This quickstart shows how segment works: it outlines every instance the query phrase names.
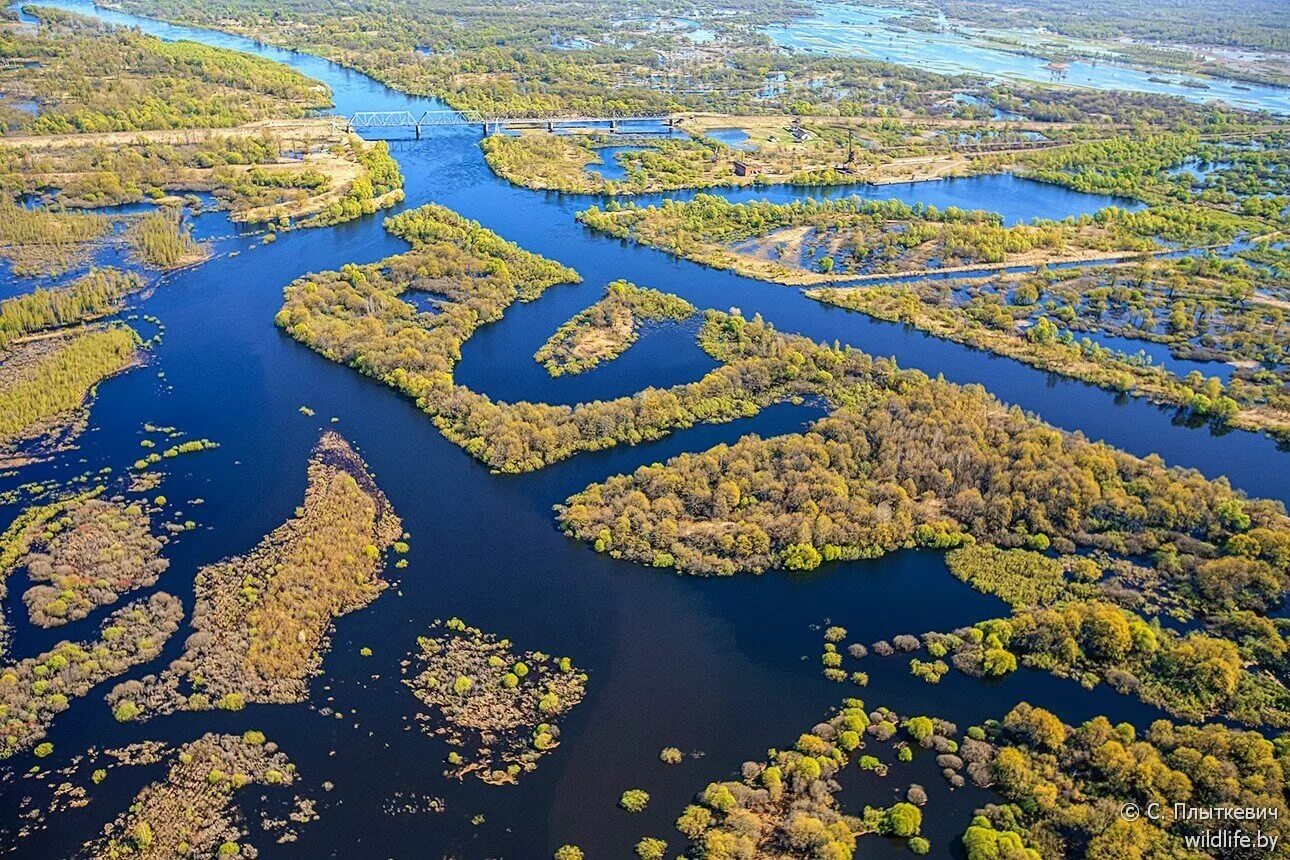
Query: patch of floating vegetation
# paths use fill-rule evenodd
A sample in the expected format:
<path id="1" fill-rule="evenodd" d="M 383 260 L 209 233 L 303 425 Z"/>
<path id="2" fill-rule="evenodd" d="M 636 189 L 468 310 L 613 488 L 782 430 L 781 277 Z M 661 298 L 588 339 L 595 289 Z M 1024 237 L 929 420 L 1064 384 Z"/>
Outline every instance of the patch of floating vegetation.
<path id="1" fill-rule="evenodd" d="M 127 809 L 104 828 L 104 835 L 85 846 L 84 851 L 88 856 L 107 858 L 129 857 L 144 860 L 161 860 L 165 858 L 208 856 L 256 858 L 257 849 L 240 841 L 247 835 L 233 800 L 235 794 L 249 786 L 290 786 L 296 779 L 295 766 L 261 732 L 250 731 L 241 736 L 209 733 L 177 749 L 165 779 L 146 786 Z"/>
<path id="2" fill-rule="evenodd" d="M 683 321 L 695 314 L 695 307 L 680 297 L 619 280 L 607 285 L 605 297 L 579 313 L 559 328 L 533 356 L 553 377 L 580 373 L 619 356 L 637 340 L 642 323 L 650 321 Z"/>
<path id="3" fill-rule="evenodd" d="M 446 774 L 461 778 L 470 773 L 491 784 L 514 784 L 521 773 L 536 769 L 538 758 L 559 745 L 558 720 L 583 699 L 587 676 L 572 665 L 569 657 L 556 658 L 540 652 L 517 652 L 510 641 L 469 626 L 455 618 L 434 627 L 430 636 L 418 637 L 420 673 L 404 682 L 421 702 L 433 709 L 431 714 L 417 714 L 428 734 L 444 736 L 450 745 L 461 748 L 449 754 Z"/>
<path id="4" fill-rule="evenodd" d="M 903 764 L 913 760 L 916 749 L 933 750 L 948 782 L 955 788 L 966 783 L 958 771 L 965 767 L 954 723 L 921 715 L 904 719 L 886 707 L 867 712 L 862 701 L 848 697 L 834 716 L 800 736 L 791 749 L 771 750 L 765 762 L 746 761 L 737 780 L 710 783 L 676 821 L 676 826 L 689 841 L 695 857 L 788 857 L 843 858 L 853 856 L 859 836 L 877 834 L 906 840 L 916 853 L 926 853 L 928 843 L 921 837 L 922 805 L 928 801 L 926 790 L 914 783 L 905 793 L 906 799 L 886 808 L 865 807 L 861 815 L 847 815 L 837 805 L 838 775 L 854 761 L 859 768 L 884 777 Z M 883 764 L 869 745 L 889 745 L 896 753 L 896 764 Z M 966 753 L 976 762 L 988 758 L 992 749 L 982 744 Z"/>
<path id="5" fill-rule="evenodd" d="M 17 537 L 28 549 L 18 561 L 35 584 L 23 596 L 34 624 L 44 627 L 54 627 L 86 617 L 95 610 L 115 602 L 121 594 L 154 584 L 169 562 L 160 555 L 163 542 L 151 533 L 149 517 L 141 505 L 91 498 L 81 498 L 61 505 L 59 514 L 51 520 L 35 522 L 27 529 L 33 533 Z"/>
<path id="6" fill-rule="evenodd" d="M 388 816 L 418 815 L 430 813 L 441 814 L 445 811 L 445 803 L 441 798 L 417 792 L 396 792 L 382 803 L 382 811 Z"/>
<path id="7" fill-rule="evenodd" d="M 324 433 L 310 459 L 304 505 L 248 554 L 203 568 L 196 576 L 193 628 L 182 655 L 162 673 L 119 684 L 108 696 L 118 720 L 126 721 L 179 710 L 239 710 L 249 703 L 294 703 L 306 699 L 308 679 L 319 671 L 333 619 L 365 607 L 388 586 L 382 575 L 385 553 L 400 537 L 401 524 L 362 461 L 342 437 L 331 431 Z"/>
<path id="8" fill-rule="evenodd" d="M 145 471 L 151 466 L 165 459 L 172 459 L 180 455 L 192 453 L 219 448 L 219 444 L 208 439 L 191 440 L 173 445 L 167 448 L 160 453 L 151 452 L 146 456 L 135 461 L 132 468 L 139 472 Z M 144 447 L 155 447 L 155 443 L 149 444 L 151 440 L 145 440 Z"/>
<path id="9" fill-rule="evenodd" d="M 183 615 L 182 603 L 170 594 L 160 593 L 118 609 L 103 622 L 99 641 L 78 643 L 63 641 L 47 652 L 0 669 L 0 760 L 32 746 L 41 739 L 55 716 L 68 708 L 71 699 L 83 696 L 94 686 L 135 666 L 156 658 L 164 644 L 178 628 Z"/>
<path id="10" fill-rule="evenodd" d="M 42 538 L 48 524 L 66 509 L 80 504 L 100 494 L 104 488 L 98 487 L 76 495 L 39 505 L 29 506 L 0 533 L 0 604 L 7 596 L 7 579 L 9 574 L 18 567 L 31 548 L 32 543 Z M 8 628 L 0 612 L 0 645 L 4 646 Z M 0 646 L 0 655 L 4 655 L 4 649 Z"/>

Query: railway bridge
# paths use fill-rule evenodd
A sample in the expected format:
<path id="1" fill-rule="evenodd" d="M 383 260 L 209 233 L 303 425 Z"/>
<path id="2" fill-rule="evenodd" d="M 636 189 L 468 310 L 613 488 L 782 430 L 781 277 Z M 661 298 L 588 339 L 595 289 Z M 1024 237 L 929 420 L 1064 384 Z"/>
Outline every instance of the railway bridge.
<path id="1" fill-rule="evenodd" d="M 621 124 L 640 122 L 660 122 L 672 129 L 680 120 L 680 116 L 669 113 L 607 113 L 599 115 L 585 114 L 554 114 L 506 117 L 500 116 L 488 116 L 472 111 L 457 111 L 445 109 L 431 109 L 418 114 L 408 110 L 388 111 L 358 111 L 349 116 L 337 115 L 332 118 L 335 123 L 348 132 L 362 129 L 413 128 L 417 139 L 421 138 L 423 128 L 449 126 L 479 126 L 487 133 L 498 132 L 508 128 L 543 128 L 552 132 L 562 128 L 594 127 L 607 126 L 610 132 L 617 132 Z"/>

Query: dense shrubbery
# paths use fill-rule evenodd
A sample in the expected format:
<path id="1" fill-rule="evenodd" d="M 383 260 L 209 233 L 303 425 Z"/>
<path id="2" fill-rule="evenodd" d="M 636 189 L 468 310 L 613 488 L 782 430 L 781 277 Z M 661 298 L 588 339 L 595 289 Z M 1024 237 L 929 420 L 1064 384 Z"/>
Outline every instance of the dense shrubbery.
<path id="1" fill-rule="evenodd" d="M 122 593 L 154 583 L 169 564 L 160 554 L 162 543 L 151 534 L 149 518 L 139 505 L 127 505 L 96 499 L 87 499 L 65 502 L 59 516 L 46 523 L 36 534 L 22 536 L 26 553 L 18 562 L 27 567 L 29 579 L 35 584 L 22 597 L 36 625 L 50 627 L 84 618 L 97 608 L 114 602 Z"/>
<path id="2" fill-rule="evenodd" d="M 54 289 L 37 289 L 29 293 L 0 302 L 0 349 L 13 339 L 48 329 L 68 326 L 119 310 L 123 297 L 142 288 L 143 282 L 137 275 L 112 269 L 94 271 L 77 279 L 67 286 Z"/>
<path id="3" fill-rule="evenodd" d="M 45 653 L 0 668 L 0 760 L 30 747 L 42 737 L 55 716 L 68 708 L 70 700 L 85 695 L 92 687 L 156 657 L 167 640 L 178 628 L 184 612 L 180 601 L 171 595 L 160 593 L 121 608 L 103 621 L 100 640 L 85 643 L 61 642 Z"/>
<path id="4" fill-rule="evenodd" d="M 676 820 L 676 826 L 691 842 L 691 858 L 797 857 L 815 860 L 844 860 L 856 854 L 858 837 L 869 834 L 908 839 L 911 850 L 928 847 L 919 835 L 923 814 L 915 802 L 900 801 L 885 809 L 865 806 L 861 814 L 847 814 L 840 809 L 835 796 L 840 789 L 838 777 L 851 762 L 885 777 L 889 767 L 867 752 L 869 743 L 891 743 L 898 751 L 897 761 L 910 762 L 910 743 L 938 749 L 958 749 L 954 724 L 920 715 L 906 719 L 883 707 L 867 713 L 860 699 L 844 699 L 839 713 L 800 736 L 791 749 L 770 750 L 766 762 L 745 762 L 739 780 L 710 783 Z M 961 785 L 963 761 L 946 762 L 946 776 L 952 785 Z M 920 786 L 912 786 L 908 796 L 923 804 L 928 798 Z"/>
<path id="5" fill-rule="evenodd" d="M 102 329 L 94 329 L 63 337 L 38 341 L 11 348 L 0 366 L 0 452 L 8 450 L 18 441 L 34 438 L 55 429 L 55 422 L 65 419 L 82 405 L 98 383 L 130 366 L 135 360 L 138 337 L 132 329 L 121 325 Z"/>
<path id="6" fill-rule="evenodd" d="M 279 63 L 242 53 L 187 41 L 167 42 L 134 29 L 113 27 L 67 12 L 47 8 L 38 10 L 42 26 L 35 30 L 7 27 L 0 36 L 0 58 L 18 61 L 5 86 L 7 96 L 39 101 L 39 114 L 11 116 L 8 130 L 37 134 L 51 134 L 231 126 L 267 116 L 302 116 L 308 109 L 325 107 L 331 102 L 326 87 Z"/>
<path id="7" fill-rule="evenodd" d="M 1161 241 L 1198 245 L 1230 242 L 1239 235 L 1257 233 L 1262 225 L 1247 218 L 1199 206 L 1171 205 L 1134 212 L 1110 206 L 1091 215 L 1005 226 L 997 213 L 909 204 L 896 200 L 870 200 L 857 197 L 822 201 L 806 200 L 783 204 L 755 201 L 734 204 L 721 197 L 701 194 L 686 202 L 666 201 L 660 206 L 639 207 L 612 202 L 603 210 L 595 206 L 578 214 L 579 221 L 610 235 L 659 248 L 713 267 L 733 269 L 749 276 L 788 283 L 1025 263 L 1033 265 L 1064 259 L 1102 258 L 1162 250 Z"/>
<path id="8" fill-rule="evenodd" d="M 981 591 L 996 594 L 1015 608 L 1051 603 L 1063 592 L 1065 584 L 1065 569 L 1061 562 L 1038 553 L 1022 549 L 1004 550 L 990 545 L 972 545 L 947 553 L 946 563 L 951 573 Z"/>
<path id="9" fill-rule="evenodd" d="M 755 413 L 761 406 L 812 390 L 828 377 L 802 367 L 800 349 L 764 335 L 743 341 L 724 334 L 718 321 L 705 328 L 704 347 L 729 364 L 712 372 L 699 381 L 667 390 L 647 389 L 630 397 L 565 407 L 531 403 L 501 404 L 453 383 L 452 374 L 462 344 L 480 324 L 498 319 L 510 302 L 534 298 L 551 285 L 578 279 L 571 270 L 526 252 L 442 207 L 428 206 L 388 219 L 391 231 L 413 243 L 414 251 L 385 260 L 381 266 L 356 267 L 306 278 L 289 287 L 277 322 L 295 337 L 333 359 L 348 363 L 416 398 L 448 438 L 500 471 L 532 471 L 576 453 L 656 438 L 703 421 L 720 421 Z M 427 318 L 397 297 L 409 288 L 444 296 L 439 313 Z M 869 358 L 857 355 L 855 363 L 865 365 Z M 837 361 L 825 355 L 829 368 Z"/>
<path id="10" fill-rule="evenodd" d="M 1246 665 L 1239 648 L 1230 641 L 1198 631 L 1182 635 L 1101 599 L 1069 600 L 1052 607 L 1022 610 L 1008 619 L 988 621 L 955 633 L 945 644 L 954 650 L 953 665 L 972 674 L 999 675 L 1012 671 L 1018 662 L 1093 686 L 1101 681 L 1188 720 L 1199 721 L 1222 715 L 1252 725 L 1290 726 L 1290 694 L 1274 677 Z"/>
<path id="11" fill-rule="evenodd" d="M 45 209 L 30 209 L 0 199 L 0 257 L 10 261 L 12 273 L 17 276 L 54 276 L 67 271 L 87 259 L 94 245 L 111 230 L 111 221 L 103 216 L 75 213 L 58 213 Z"/>
<path id="12" fill-rule="evenodd" d="M 1113 725 L 1101 716 L 1071 730 L 1052 714 L 1022 703 L 991 729 L 999 748 L 988 763 L 994 787 L 1010 803 L 981 809 L 963 839 L 969 860 L 996 860 L 1002 856 L 1019 860 L 1072 856 L 1111 858 L 1134 856 L 1191 856 L 1184 840 L 1214 826 L 1214 822 L 1176 817 L 1173 803 L 1195 808 L 1225 807 L 1266 811 L 1261 817 L 1232 819 L 1226 826 L 1252 836 L 1255 829 L 1283 840 L 1288 837 L 1284 747 L 1254 731 L 1237 731 L 1215 724 L 1200 727 L 1178 726 L 1158 720 L 1141 736 L 1128 724 Z M 1121 813 L 1127 803 L 1145 810 L 1149 804 L 1159 804 L 1160 815 L 1128 820 Z"/>
<path id="13" fill-rule="evenodd" d="M 192 624 L 196 631 L 186 640 L 184 653 L 159 675 L 117 685 L 108 697 L 113 706 L 142 717 L 179 710 L 240 709 L 250 702 L 300 702 L 306 697 L 308 680 L 321 663 L 333 619 L 366 606 L 388 585 L 382 577 L 383 554 L 400 536 L 400 522 L 358 456 L 338 434 L 328 432 L 320 440 L 309 465 L 305 500 L 297 515 L 266 537 L 252 552 L 199 570 Z"/>
<path id="14" fill-rule="evenodd" d="M 372 214 L 379 209 L 388 208 L 403 200 L 403 179 L 397 163 L 389 153 L 388 144 L 384 141 L 368 144 L 351 141 L 349 145 L 352 153 L 364 170 L 363 174 L 354 180 L 339 201 L 329 204 L 325 210 L 303 221 L 302 227 L 326 226 L 351 220 L 365 214 Z"/>
<path id="15" fill-rule="evenodd" d="M 869 370 L 854 351 L 836 352 L 795 340 L 792 344 L 819 367 L 830 367 L 829 396 L 843 406 L 806 434 L 763 439 L 754 437 L 612 478 L 570 498 L 560 510 L 567 531 L 616 556 L 703 573 L 813 567 L 821 561 L 874 556 L 904 546 L 953 547 L 966 535 L 1016 547 L 1041 534 L 1069 548 L 1085 543 L 1128 552 L 1150 550 L 1181 535 L 1208 540 L 1212 553 L 1250 527 L 1246 512 L 1280 535 L 1288 528 L 1279 504 L 1243 501 L 1224 481 L 1208 481 L 1195 473 L 1170 469 L 1061 432 L 1004 407 L 979 388 L 956 386 L 916 374 Z M 769 336 L 755 325 L 741 324 L 748 336 Z"/>
<path id="16" fill-rule="evenodd" d="M 240 736 L 208 734 L 182 746 L 171 755 L 166 778 L 142 788 L 133 802 L 108 827 L 105 835 L 85 847 L 87 856 L 155 860 L 184 856 L 248 856 L 237 844 L 246 836 L 245 823 L 233 803 L 233 794 L 249 786 L 289 786 L 295 782 L 295 765 L 258 731 L 250 731 Z"/>
<path id="17" fill-rule="evenodd" d="M 139 260 L 148 266 L 161 269 L 173 269 L 192 264 L 205 258 L 210 253 L 206 247 L 192 238 L 190 229 L 185 225 L 180 210 L 162 209 L 143 216 L 131 228 L 129 240 Z"/>
<path id="18" fill-rule="evenodd" d="M 809 295 L 819 301 L 868 314 L 879 319 L 906 324 L 935 335 L 1008 356 L 1046 370 L 1092 382 L 1117 391 L 1127 391 L 1247 430 L 1263 430 L 1282 437 L 1290 432 L 1290 401 L 1283 387 L 1283 348 L 1277 339 L 1285 317 L 1274 301 L 1257 305 L 1246 298 L 1210 298 L 1199 275 L 1203 263 L 1166 263 L 1173 286 L 1156 288 L 1149 280 L 1138 279 L 1136 286 L 1089 286 L 1099 283 L 1098 271 L 1078 270 L 1021 279 L 1009 276 L 963 287 L 968 297 L 944 283 L 811 290 Z M 1165 340 L 1187 357 L 1226 358 L 1246 364 L 1226 386 L 1217 376 L 1206 379 L 1196 370 L 1182 378 L 1143 354 L 1129 355 L 1102 346 L 1090 338 L 1077 338 L 1080 330 L 1101 330 L 1154 341 Z M 1152 309 L 1169 314 L 1164 335 Z M 1177 300 L 1165 300 L 1165 290 L 1178 292 Z M 1270 362 L 1268 367 L 1247 366 L 1254 360 Z M 1236 282 L 1230 289 L 1251 293 Z M 1127 315 L 1138 323 L 1118 323 Z"/>

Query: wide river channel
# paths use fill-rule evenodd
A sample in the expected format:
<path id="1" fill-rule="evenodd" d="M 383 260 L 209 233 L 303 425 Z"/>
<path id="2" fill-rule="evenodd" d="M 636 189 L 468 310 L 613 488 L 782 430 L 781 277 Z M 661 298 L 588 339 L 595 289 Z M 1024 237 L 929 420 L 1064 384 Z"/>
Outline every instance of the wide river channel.
<path id="1" fill-rule="evenodd" d="M 309 704 L 170 716 L 142 724 L 116 724 L 102 699 L 111 682 L 74 703 L 49 732 L 56 767 L 83 751 L 151 739 L 184 742 L 208 731 L 263 730 L 300 768 L 300 792 L 316 799 L 320 815 L 293 843 L 278 845 L 251 820 L 249 840 L 270 857 L 547 857 L 562 843 L 578 843 L 592 860 L 627 857 L 641 836 L 656 835 L 683 849 L 672 822 L 696 791 L 807 731 L 852 692 L 901 713 L 943 716 L 965 728 L 1028 700 L 1077 723 L 1098 713 L 1144 725 L 1161 714 L 1134 699 L 1024 671 L 992 685 L 953 672 L 935 687 L 913 678 L 903 659 L 867 659 L 871 683 L 865 691 L 829 683 L 820 675 L 821 623 L 842 624 L 857 642 L 952 628 L 1007 612 L 1005 605 L 951 578 L 937 553 L 907 552 L 870 562 L 829 565 L 811 575 L 699 579 L 613 561 L 561 535 L 550 507 L 594 480 L 745 435 L 794 432 L 821 413 L 809 407 L 771 407 L 754 419 L 693 429 L 652 444 L 584 455 L 530 476 L 497 476 L 440 436 L 426 416 L 393 391 L 308 350 L 273 327 L 284 286 L 305 273 L 376 260 L 406 248 L 382 229 L 382 214 L 332 228 L 289 232 L 266 246 L 216 213 L 198 218 L 198 235 L 214 238 L 218 255 L 203 266 L 168 276 L 138 308 L 167 326 L 151 365 L 104 383 L 79 451 L 0 481 L 0 492 L 24 481 L 62 479 L 110 466 L 119 475 L 139 456 L 143 424 L 170 425 L 220 443 L 220 449 L 170 461 L 163 493 L 200 527 L 169 545 L 170 568 L 157 585 L 192 604 L 192 578 L 201 566 L 249 549 L 300 504 L 309 452 L 323 428 L 335 427 L 359 448 L 411 535 L 410 565 L 371 607 L 341 619 Z M 1287 457 L 1267 438 L 1243 432 L 1216 434 L 1154 406 L 808 300 L 799 291 L 715 271 L 593 234 L 572 219 L 592 198 L 527 191 L 497 179 L 483 162 L 477 129 L 462 127 L 390 142 L 407 180 L 405 208 L 440 202 L 533 251 L 576 268 L 585 280 L 513 308 L 467 343 L 457 379 L 496 398 L 574 403 L 698 378 L 712 365 L 683 326 L 652 331 L 619 359 L 584 375 L 552 380 L 531 355 L 561 322 L 599 298 L 607 282 L 620 278 L 679 294 L 698 305 L 761 314 L 780 329 L 843 342 L 960 383 L 975 383 L 1063 428 L 1229 480 L 1253 495 L 1290 499 Z M 401 684 L 400 665 L 432 620 L 454 616 L 514 641 L 518 648 L 569 656 L 590 675 L 587 699 L 567 717 L 560 746 L 512 788 L 446 780 L 441 774 L 448 746 L 418 730 L 412 693 Z M 734 199 L 860 194 L 999 211 L 1011 220 L 1089 213 L 1116 201 L 1004 176 L 822 191 L 783 188 L 721 192 Z M 20 776 L 35 760 L 19 755 L 0 782 L 2 843 L 24 857 L 69 857 L 163 772 L 159 766 L 115 769 L 84 808 L 63 813 L 28 838 L 17 840 L 19 800 L 33 789 Z M 263 46 L 246 39 L 61 2 L 52 4 L 173 39 L 189 39 L 276 59 L 330 85 L 338 113 L 433 107 L 322 59 Z M 975 806 L 995 799 L 980 789 L 949 790 L 927 753 L 883 779 L 849 768 L 839 800 L 850 810 L 892 803 L 914 781 L 929 790 L 924 826 L 935 856 L 962 855 L 958 840 Z M 102 615 L 50 631 L 31 627 L 20 598 L 28 583 L 15 575 L 5 609 L 18 656 L 34 655 L 60 639 L 92 638 Z M 627 788 L 643 788 L 653 796 L 647 811 L 633 816 L 615 805 Z M 908 857 L 904 844 L 869 836 L 861 850 L 879 856 Z M 658 762 L 665 745 L 704 753 L 672 768 Z M 131 674 L 153 673 L 182 650 L 183 628 L 159 660 Z M 400 808 L 426 797 L 442 798 L 446 811 L 407 813 Z"/>

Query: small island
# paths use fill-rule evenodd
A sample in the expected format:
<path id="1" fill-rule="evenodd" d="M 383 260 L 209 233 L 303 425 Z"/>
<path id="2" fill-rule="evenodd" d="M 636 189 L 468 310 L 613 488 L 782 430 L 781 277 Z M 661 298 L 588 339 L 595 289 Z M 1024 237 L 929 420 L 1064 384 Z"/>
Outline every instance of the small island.
<path id="1" fill-rule="evenodd" d="M 587 676 L 574 666 L 568 657 L 557 658 L 537 651 L 515 651 L 511 642 L 480 630 L 454 618 L 432 628 L 431 635 L 419 637 L 418 674 L 404 682 L 431 712 L 417 715 L 428 735 L 442 736 L 455 750 L 448 755 L 448 774 L 460 778 L 472 774 L 490 784 L 513 784 L 522 773 L 534 770 L 540 758 L 559 745 L 559 720 L 584 699 Z"/>
<path id="2" fill-rule="evenodd" d="M 554 377 L 585 372 L 603 362 L 615 359 L 636 341 L 644 323 L 664 321 L 684 321 L 697 312 L 692 304 L 678 297 L 619 280 L 607 285 L 605 297 L 582 311 L 559 328 L 533 357 Z"/>

